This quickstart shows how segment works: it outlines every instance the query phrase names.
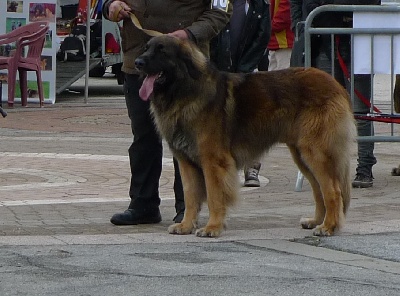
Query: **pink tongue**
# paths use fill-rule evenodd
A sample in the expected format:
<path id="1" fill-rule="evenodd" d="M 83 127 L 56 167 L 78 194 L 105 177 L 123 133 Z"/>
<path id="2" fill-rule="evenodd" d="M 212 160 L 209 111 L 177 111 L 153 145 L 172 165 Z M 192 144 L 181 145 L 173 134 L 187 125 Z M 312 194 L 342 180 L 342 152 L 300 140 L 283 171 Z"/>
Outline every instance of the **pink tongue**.
<path id="1" fill-rule="evenodd" d="M 147 101 L 152 93 L 153 92 L 154 82 L 158 75 L 157 73 L 156 75 L 150 76 L 146 76 L 140 89 L 139 90 L 139 95 L 142 100 Z"/>

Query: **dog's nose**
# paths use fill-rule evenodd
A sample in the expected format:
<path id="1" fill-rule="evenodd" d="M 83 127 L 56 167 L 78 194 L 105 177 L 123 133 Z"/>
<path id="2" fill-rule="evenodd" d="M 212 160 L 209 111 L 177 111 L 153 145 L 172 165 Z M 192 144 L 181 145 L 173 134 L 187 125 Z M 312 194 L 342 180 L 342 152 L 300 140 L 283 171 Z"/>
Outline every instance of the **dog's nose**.
<path id="1" fill-rule="evenodd" d="M 145 63 L 145 60 L 144 59 L 139 57 L 139 59 L 138 57 L 135 61 L 135 65 L 138 70 L 140 70 L 144 67 Z"/>

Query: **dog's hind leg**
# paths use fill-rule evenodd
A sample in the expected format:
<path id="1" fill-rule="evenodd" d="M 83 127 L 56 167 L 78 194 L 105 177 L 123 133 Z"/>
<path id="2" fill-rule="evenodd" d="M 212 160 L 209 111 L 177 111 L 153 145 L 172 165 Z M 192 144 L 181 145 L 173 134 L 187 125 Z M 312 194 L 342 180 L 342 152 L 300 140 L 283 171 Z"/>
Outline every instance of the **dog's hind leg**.
<path id="1" fill-rule="evenodd" d="M 297 148 L 293 145 L 287 145 L 290 151 L 294 161 L 299 169 L 309 182 L 312 189 L 315 203 L 315 212 L 314 217 L 302 218 L 300 221 L 301 226 L 306 229 L 313 229 L 318 225 L 322 224 L 325 216 L 325 206 L 322 193 L 319 185 L 313 174 L 303 161 L 299 152 Z"/>
<path id="2" fill-rule="evenodd" d="M 323 223 L 317 226 L 314 231 L 314 235 L 323 236 L 327 236 L 331 235 L 339 228 L 341 223 L 344 219 L 343 202 L 340 184 L 340 178 L 338 175 L 338 169 L 334 159 L 329 156 L 329 152 L 325 152 L 321 149 L 313 149 L 313 147 L 308 146 L 300 152 L 304 161 L 305 165 L 309 167 L 318 183 L 323 196 L 323 199 L 326 211 Z M 315 147 L 322 147 L 322 145 L 314 144 Z"/>
<path id="3" fill-rule="evenodd" d="M 177 223 L 172 225 L 168 228 L 168 232 L 172 234 L 190 234 L 197 226 L 198 215 L 200 211 L 202 203 L 206 200 L 206 191 L 205 187 L 204 178 L 201 171 L 190 163 L 184 160 L 178 159 L 184 192 L 185 208 L 184 218 L 181 223 Z"/>
<path id="4" fill-rule="evenodd" d="M 206 226 L 196 231 L 196 235 L 202 237 L 216 237 L 220 235 L 224 228 L 225 220 L 227 212 L 229 206 L 233 205 L 236 200 L 238 192 L 238 175 L 235 161 L 234 160 L 229 153 L 221 153 L 219 154 L 203 158 L 202 165 L 207 191 L 207 200 L 209 211 L 209 219 Z"/>

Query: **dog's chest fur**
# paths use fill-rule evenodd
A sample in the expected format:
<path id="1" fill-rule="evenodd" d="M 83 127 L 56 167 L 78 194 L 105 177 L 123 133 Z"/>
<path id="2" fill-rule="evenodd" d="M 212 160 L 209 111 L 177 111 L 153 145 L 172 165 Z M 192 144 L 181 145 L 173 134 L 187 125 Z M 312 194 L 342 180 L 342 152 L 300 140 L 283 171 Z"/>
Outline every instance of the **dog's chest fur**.
<path id="1" fill-rule="evenodd" d="M 160 134 L 167 142 L 173 153 L 181 155 L 195 163 L 198 163 L 199 154 L 198 151 L 196 133 L 196 126 L 199 126 L 196 122 L 197 115 L 199 111 L 198 109 L 198 105 L 192 104 L 181 106 L 174 105 L 174 107 L 166 110 L 160 110 L 156 104 L 151 104 L 151 110 L 154 117 L 155 123 Z M 197 106 L 196 108 L 192 106 Z"/>

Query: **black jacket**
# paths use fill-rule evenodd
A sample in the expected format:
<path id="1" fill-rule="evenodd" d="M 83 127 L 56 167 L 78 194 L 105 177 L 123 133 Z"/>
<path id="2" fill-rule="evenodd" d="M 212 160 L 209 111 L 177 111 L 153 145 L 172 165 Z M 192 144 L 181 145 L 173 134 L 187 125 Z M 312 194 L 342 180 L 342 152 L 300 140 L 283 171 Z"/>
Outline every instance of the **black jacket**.
<path id="1" fill-rule="evenodd" d="M 230 17 L 231 6 L 228 1 L 228 11 L 212 7 L 212 0 L 153 0 L 149 1 L 141 0 L 123 0 L 132 10 L 138 19 L 143 28 L 154 30 L 164 33 L 170 33 L 180 29 L 187 31 L 191 40 L 195 42 L 201 51 L 207 56 L 209 55 L 209 41 L 223 29 L 228 22 Z M 120 30 L 121 36 L 121 46 L 124 54 L 122 70 L 126 73 L 133 74 L 139 73 L 135 66 L 135 60 L 139 55 L 143 53 L 145 45 L 150 38 L 147 34 L 135 27 L 130 18 L 125 18 Z M 108 12 L 109 6 L 113 0 L 103 0 L 103 16 L 108 19 Z"/>
<path id="2" fill-rule="evenodd" d="M 291 6 L 291 12 L 292 30 L 295 31 L 296 25 L 299 21 L 304 21 L 310 12 L 314 9 L 320 6 L 329 4 L 338 5 L 381 5 L 381 0 L 290 0 Z M 327 13 L 322 13 L 313 21 L 318 22 L 318 27 L 342 27 L 343 14 L 349 14 L 346 12 L 341 13 L 329 12 L 325 12 Z"/>
<path id="3" fill-rule="evenodd" d="M 291 4 L 291 9 L 292 29 L 295 30 L 297 23 L 305 20 L 311 11 L 320 6 L 329 4 L 338 5 L 380 5 L 382 0 L 290 0 Z M 338 28 L 347 27 L 352 27 L 352 12 L 322 12 L 315 17 L 312 24 L 316 27 Z M 313 35 L 311 38 L 311 62 L 312 66 L 315 66 L 316 58 L 321 51 L 325 52 L 329 60 L 331 53 L 331 43 L 329 35 L 323 35 L 319 36 Z M 299 34 L 298 39 L 295 43 L 293 48 L 291 60 L 291 66 L 304 66 L 304 28 L 302 25 L 299 29 Z M 341 35 L 340 40 L 339 51 L 342 57 L 345 61 L 349 61 L 351 51 L 350 36 L 348 35 Z"/>
<path id="4" fill-rule="evenodd" d="M 345 23 L 344 21 L 345 17 L 352 18 L 352 12 L 325 12 L 316 17 L 314 21 L 315 25 L 319 27 L 351 27 L 353 23 Z M 305 9 L 308 15 L 311 11 L 320 6 L 329 4 L 338 5 L 380 5 L 382 0 L 305 0 Z"/>
<path id="5" fill-rule="evenodd" d="M 230 41 L 229 24 L 221 31 L 217 37 L 212 40 L 211 45 L 211 50 L 210 54 L 212 62 L 216 65 L 219 70 L 231 72 L 240 72 L 244 73 L 251 72 L 256 68 L 265 51 L 270 38 L 271 24 L 269 1 L 265 0 L 250 0 L 248 12 L 246 16 L 245 24 L 239 38 L 237 53 L 237 60 L 231 60 L 230 49 Z"/>

